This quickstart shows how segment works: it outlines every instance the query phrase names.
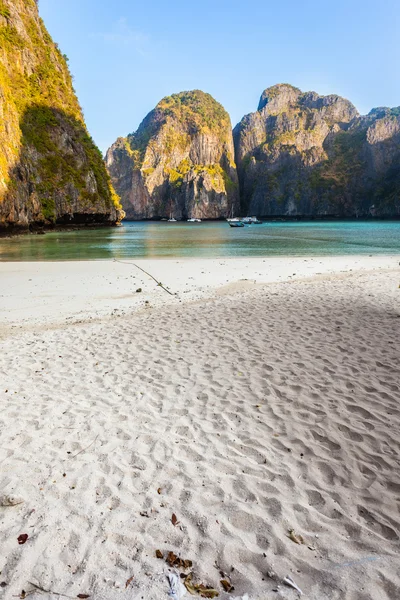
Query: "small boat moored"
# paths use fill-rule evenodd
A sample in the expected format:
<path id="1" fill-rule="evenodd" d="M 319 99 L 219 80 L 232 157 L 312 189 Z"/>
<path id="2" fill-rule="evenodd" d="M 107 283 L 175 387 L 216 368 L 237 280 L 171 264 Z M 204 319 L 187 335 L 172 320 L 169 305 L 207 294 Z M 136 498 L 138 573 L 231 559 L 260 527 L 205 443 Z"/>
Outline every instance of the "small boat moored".
<path id="1" fill-rule="evenodd" d="M 229 224 L 233 227 L 237 226 L 240 227 L 243 225 L 236 225 L 237 223 L 241 223 L 241 219 L 238 217 L 234 217 L 234 208 L 232 205 L 231 210 L 231 216 L 226 219 Z M 233 223 L 233 225 L 230 224 Z"/>
<path id="2" fill-rule="evenodd" d="M 228 223 L 230 227 L 243 227 L 245 226 L 243 222 L 239 220 L 228 220 Z"/>
<path id="3" fill-rule="evenodd" d="M 202 222 L 201 219 L 195 218 L 194 218 L 187 219 L 187 222 L 194 223 L 200 223 Z"/>
<path id="4" fill-rule="evenodd" d="M 254 217 L 244 217 L 241 221 L 245 224 L 262 224 L 262 220 L 261 222 L 257 217 L 253 216 Z"/>

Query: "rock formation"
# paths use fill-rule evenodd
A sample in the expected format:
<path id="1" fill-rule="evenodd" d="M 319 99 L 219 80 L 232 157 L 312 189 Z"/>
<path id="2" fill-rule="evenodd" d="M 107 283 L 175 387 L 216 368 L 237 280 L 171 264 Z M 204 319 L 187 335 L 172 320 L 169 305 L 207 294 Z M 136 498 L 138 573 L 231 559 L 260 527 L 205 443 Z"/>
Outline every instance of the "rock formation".
<path id="1" fill-rule="evenodd" d="M 224 108 L 207 93 L 196 91 L 184 92 L 164 98 L 144 120 L 134 134 L 119 139 L 107 152 L 106 163 L 114 186 L 122 201 L 123 208 L 128 219 L 174 218 L 216 218 L 225 217 L 239 209 L 238 185 L 230 119 Z"/>
<path id="2" fill-rule="evenodd" d="M 362 118 L 350 102 L 336 95 L 322 97 L 313 92 L 304 93 L 290 85 L 280 84 L 267 89 L 262 94 L 257 112 L 245 116 L 234 130 L 235 156 L 239 175 L 242 212 L 264 216 L 327 216 L 400 216 L 400 109 L 378 108 Z"/>
<path id="3" fill-rule="evenodd" d="M 38 14 L 37 2 L 33 0 L 0 0 L 0 228 L 13 226 L 22 227 L 38 224 L 74 223 L 95 222 L 114 223 L 121 217 L 119 200 L 112 187 L 100 153 L 87 132 L 80 107 L 75 94 L 67 64 L 67 59 L 53 42 Z"/>

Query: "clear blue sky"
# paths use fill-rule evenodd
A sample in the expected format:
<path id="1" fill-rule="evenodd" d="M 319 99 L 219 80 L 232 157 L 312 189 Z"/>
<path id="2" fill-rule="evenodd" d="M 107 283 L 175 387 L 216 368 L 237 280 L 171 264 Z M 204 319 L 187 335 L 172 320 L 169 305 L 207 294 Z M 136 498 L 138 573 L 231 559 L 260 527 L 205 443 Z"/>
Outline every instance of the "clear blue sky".
<path id="1" fill-rule="evenodd" d="M 117 137 L 134 131 L 145 116 L 161 98 L 172 93 L 196 88 L 211 93 L 229 111 L 234 126 L 243 115 L 256 110 L 260 94 L 268 86 L 282 82 L 291 83 L 305 91 L 314 90 L 321 94 L 336 93 L 350 99 L 363 114 L 374 106 L 400 106 L 400 0 L 242 0 L 39 0 L 40 12 L 53 38 L 69 57 L 76 88 L 90 132 L 103 152 Z"/>

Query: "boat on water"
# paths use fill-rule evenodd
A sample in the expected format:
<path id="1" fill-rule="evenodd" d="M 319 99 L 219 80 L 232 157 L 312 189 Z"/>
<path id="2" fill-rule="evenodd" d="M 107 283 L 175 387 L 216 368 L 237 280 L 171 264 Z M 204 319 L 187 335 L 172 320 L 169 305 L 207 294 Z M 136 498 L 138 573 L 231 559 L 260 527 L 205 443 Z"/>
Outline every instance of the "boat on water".
<path id="1" fill-rule="evenodd" d="M 232 213 L 231 217 L 227 219 L 228 224 L 232 227 L 243 227 L 246 225 L 257 224 L 261 224 L 261 221 L 256 217 L 255 216 L 251 217 L 247 217 L 241 218 L 237 217 L 233 217 L 233 207 L 232 209 Z"/>
<path id="2" fill-rule="evenodd" d="M 241 219 L 238 217 L 234 217 L 233 214 L 234 208 L 232 205 L 231 210 L 231 216 L 226 219 L 229 224 L 232 223 L 237 223 L 241 222 Z M 231 225 L 234 226 L 236 225 Z M 237 225 L 240 226 L 242 225 Z"/>
<path id="3" fill-rule="evenodd" d="M 253 216 L 254 217 L 244 217 L 241 221 L 245 224 L 262 224 L 262 220 L 261 222 L 257 217 Z"/>
<path id="4" fill-rule="evenodd" d="M 169 219 L 168 222 L 177 222 L 177 220 L 176 219 L 172 217 L 172 218 Z"/>
<path id="5" fill-rule="evenodd" d="M 187 219 L 187 222 L 192 223 L 198 223 L 202 222 L 201 219 L 195 218 L 194 218 Z"/>

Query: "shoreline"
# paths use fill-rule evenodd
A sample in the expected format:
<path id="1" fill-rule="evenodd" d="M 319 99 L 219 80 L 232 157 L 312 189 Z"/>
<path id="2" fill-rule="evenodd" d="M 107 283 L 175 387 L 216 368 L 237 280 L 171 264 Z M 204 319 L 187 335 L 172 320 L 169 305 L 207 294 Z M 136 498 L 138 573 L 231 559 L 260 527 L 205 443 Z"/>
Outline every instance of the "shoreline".
<path id="1" fill-rule="evenodd" d="M 23 328 L 28 325 L 60 323 L 70 321 L 104 318 L 110 316 L 125 316 L 139 310 L 212 298 L 218 295 L 246 290 L 266 284 L 298 281 L 340 276 L 352 273 L 379 272 L 383 270 L 399 270 L 400 255 L 353 256 L 307 257 L 229 258 L 218 259 L 206 258 L 121 260 L 18 262 L 0 262 L 0 327 Z M 152 278 L 135 267 L 140 266 L 169 290 L 172 295 L 167 294 Z"/>
<path id="2" fill-rule="evenodd" d="M 100 222 L 96 223 L 92 223 L 80 224 L 76 223 L 71 225 L 65 224 L 61 224 L 52 226 L 48 225 L 38 225 L 18 226 L 0 227 L 0 239 L 12 239 L 28 235 L 44 235 L 48 233 L 78 231 L 88 229 L 101 229 L 108 228 L 113 229 L 120 226 L 120 222 L 110 223 L 103 223 Z"/>
<path id="3" fill-rule="evenodd" d="M 246 260 L 251 261 L 256 260 L 260 261 L 291 260 L 323 260 L 358 259 L 382 258 L 383 259 L 392 258 L 400 260 L 400 250 L 399 252 L 353 254 L 342 254 L 312 255 L 308 254 L 300 255 L 279 255 L 281 254 L 271 255 L 233 256 L 233 255 L 218 257 L 200 257 L 196 256 L 174 257 L 167 256 L 147 257 L 128 257 L 119 259 L 113 258 L 90 258 L 78 259 L 62 258 L 54 260 L 47 259 L 45 260 L 2 260 L 0 257 L 0 265 L 15 264 L 29 265 L 38 264 L 43 265 L 47 264 L 68 263 L 96 263 L 101 262 L 105 263 L 124 262 L 144 262 L 162 262 L 166 261 L 175 262 L 191 262 L 202 261 L 207 262 L 216 261 L 242 261 Z"/>

